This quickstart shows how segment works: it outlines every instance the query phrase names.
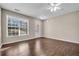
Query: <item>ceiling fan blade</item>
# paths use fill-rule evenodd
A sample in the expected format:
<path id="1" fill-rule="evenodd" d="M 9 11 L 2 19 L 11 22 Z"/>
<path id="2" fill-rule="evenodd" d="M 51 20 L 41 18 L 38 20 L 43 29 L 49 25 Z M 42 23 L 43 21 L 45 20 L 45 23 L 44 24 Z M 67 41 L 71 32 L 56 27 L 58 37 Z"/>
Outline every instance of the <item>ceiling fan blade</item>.
<path id="1" fill-rule="evenodd" d="M 58 10 L 57 9 L 57 7 L 54 7 L 54 11 Z"/>
<path id="2" fill-rule="evenodd" d="M 54 6 L 58 6 L 62 4 L 61 3 L 58 3 Z"/>
<path id="3" fill-rule="evenodd" d="M 49 10 L 52 12 L 55 10 L 53 9 Z"/>
<path id="4" fill-rule="evenodd" d="M 54 6 L 54 3 L 50 3 L 51 6 Z"/>
<path id="5" fill-rule="evenodd" d="M 62 9 L 59 7 L 54 7 L 54 11 Z"/>

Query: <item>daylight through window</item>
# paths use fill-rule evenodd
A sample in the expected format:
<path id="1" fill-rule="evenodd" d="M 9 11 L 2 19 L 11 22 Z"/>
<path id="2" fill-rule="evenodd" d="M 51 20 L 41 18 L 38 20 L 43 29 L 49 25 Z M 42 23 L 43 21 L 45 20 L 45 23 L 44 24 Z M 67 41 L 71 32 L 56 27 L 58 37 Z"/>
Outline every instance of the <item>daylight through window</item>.
<path id="1" fill-rule="evenodd" d="M 8 21 L 8 34 L 7 32 L 8 36 L 16 36 L 27 35 L 28 33 L 28 27 L 29 29 L 28 24 L 29 26 L 28 21 L 28 20 L 18 18 L 10 16 L 7 17 Z"/>

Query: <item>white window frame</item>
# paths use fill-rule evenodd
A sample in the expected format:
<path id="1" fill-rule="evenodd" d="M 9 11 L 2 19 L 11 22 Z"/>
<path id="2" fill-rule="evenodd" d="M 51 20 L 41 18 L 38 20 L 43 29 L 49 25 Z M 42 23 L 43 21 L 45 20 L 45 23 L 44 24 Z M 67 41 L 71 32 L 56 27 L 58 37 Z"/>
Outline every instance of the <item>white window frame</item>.
<path id="1" fill-rule="evenodd" d="M 29 35 L 29 20 L 28 19 L 24 19 L 19 17 L 8 15 L 6 15 L 6 21 L 7 19 L 6 24 L 6 36 L 9 37 L 13 37 L 22 36 Z M 19 35 L 13 36 L 9 36 L 8 33 L 8 18 L 10 17 L 15 18 L 19 18 L 17 19 L 25 22 L 27 22 L 27 34 L 20 34 L 20 29 L 19 31 Z"/>

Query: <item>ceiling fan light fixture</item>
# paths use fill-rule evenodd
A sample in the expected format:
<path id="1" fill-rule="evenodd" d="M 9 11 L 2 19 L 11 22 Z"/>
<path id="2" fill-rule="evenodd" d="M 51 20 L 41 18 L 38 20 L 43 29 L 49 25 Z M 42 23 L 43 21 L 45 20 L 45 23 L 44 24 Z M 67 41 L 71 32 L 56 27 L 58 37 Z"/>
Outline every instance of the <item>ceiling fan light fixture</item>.
<path id="1" fill-rule="evenodd" d="M 57 11 L 55 10 L 60 10 L 62 8 L 58 7 L 62 4 L 60 3 L 50 3 L 50 7 L 48 9 L 52 12 Z"/>

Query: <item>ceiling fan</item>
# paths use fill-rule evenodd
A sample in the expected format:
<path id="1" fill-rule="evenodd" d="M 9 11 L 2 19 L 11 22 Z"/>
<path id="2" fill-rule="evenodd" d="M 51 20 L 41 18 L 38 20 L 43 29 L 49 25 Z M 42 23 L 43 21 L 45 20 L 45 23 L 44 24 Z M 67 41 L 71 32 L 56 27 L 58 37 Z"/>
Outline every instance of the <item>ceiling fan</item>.
<path id="1" fill-rule="evenodd" d="M 61 9 L 59 6 L 62 4 L 60 3 L 51 3 L 48 5 L 50 5 L 48 9 L 52 12 L 54 12 Z"/>

